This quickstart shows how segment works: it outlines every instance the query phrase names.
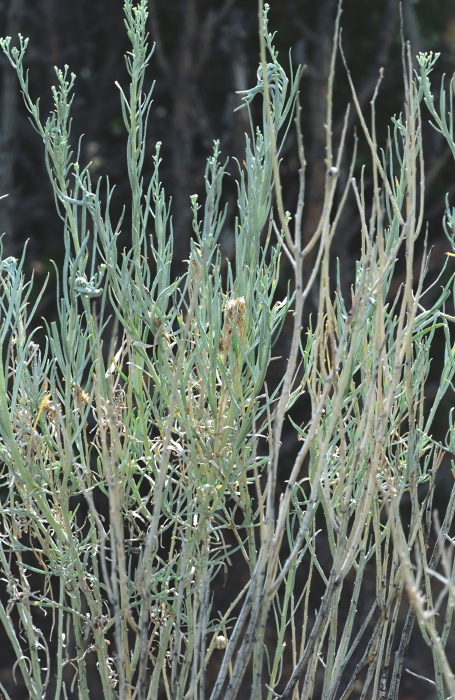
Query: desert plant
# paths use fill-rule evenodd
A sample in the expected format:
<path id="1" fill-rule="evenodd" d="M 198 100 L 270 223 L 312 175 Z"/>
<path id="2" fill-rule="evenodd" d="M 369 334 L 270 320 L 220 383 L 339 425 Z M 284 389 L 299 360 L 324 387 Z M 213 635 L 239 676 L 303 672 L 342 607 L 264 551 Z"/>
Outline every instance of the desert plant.
<path id="1" fill-rule="evenodd" d="M 152 55 L 146 34 L 147 1 L 125 0 L 125 23 L 131 47 L 126 59 L 131 85 L 119 89 L 127 137 L 127 159 L 131 196 L 129 220 L 112 221 L 109 208 L 115 193 L 109 182 L 91 183 L 90 169 L 71 151 L 70 112 L 75 75 L 57 68 L 53 112 L 44 122 L 30 93 L 23 61 L 28 41 L 21 36 L 15 49 L 8 37 L 0 44 L 16 72 L 31 120 L 43 141 L 48 171 L 62 223 L 66 255 L 57 277 L 57 318 L 37 328 L 38 297 L 23 272 L 25 258 L 1 260 L 0 457 L 2 463 L 0 552 L 4 595 L 0 620 L 16 658 L 15 671 L 30 697 L 180 698 L 348 698 L 396 698 L 415 621 L 434 658 L 433 686 L 436 698 L 455 697 L 455 684 L 448 653 L 454 595 L 450 530 L 455 506 L 453 489 L 444 518 L 433 527 L 433 497 L 438 468 L 454 440 L 451 427 L 446 447 L 432 437 L 432 422 L 455 372 L 446 303 L 454 293 L 452 276 L 436 295 L 425 287 L 426 248 L 419 277 L 415 278 L 415 246 L 423 227 L 424 168 L 420 105 L 425 100 L 435 124 L 455 150 L 442 87 L 440 113 L 435 109 L 429 79 L 435 56 L 418 56 L 419 73 L 414 74 L 409 48 L 404 57 L 405 101 L 402 115 L 392 120 L 388 147 L 382 152 L 375 135 L 375 91 L 370 124 L 358 108 L 358 119 L 371 156 L 371 201 L 363 173 L 356 175 L 356 142 L 346 167 L 346 128 L 336 145 L 331 133 L 332 91 L 338 45 L 341 2 L 337 16 L 327 101 L 326 187 L 320 224 L 304 249 L 300 240 L 304 200 L 305 162 L 298 96 L 300 69 L 288 76 L 278 59 L 264 6 L 260 1 L 260 61 L 256 86 L 242 95 L 242 109 L 262 98 L 262 119 L 246 137 L 244 162 L 239 164 L 234 261 L 222 262 L 218 243 L 227 219 L 222 197 L 226 167 L 217 142 L 206 167 L 204 204 L 191 197 L 194 233 L 185 275 L 174 280 L 171 210 L 159 178 L 160 143 L 151 156 L 146 137 L 152 91 L 145 88 L 145 73 Z M 351 298 L 342 297 L 342 274 L 331 257 L 331 244 L 348 197 L 354 196 L 359 212 L 359 254 Z M 285 211 L 280 183 L 281 148 L 294 119 L 299 160 L 299 195 L 294 214 Z M 277 386 L 266 380 L 274 346 L 288 317 L 292 319 L 288 356 Z M 446 343 L 439 388 L 430 411 L 424 409 L 425 386 L 435 341 Z M 298 441 L 294 459 L 283 476 L 283 434 L 290 426 Z M 404 259 L 405 282 L 394 297 L 389 291 L 400 259 Z M 300 421 L 294 409 L 301 396 L 309 402 L 308 419 Z M 455 214 L 448 205 L 444 228 L 452 243 Z M 282 270 L 292 270 L 288 295 L 280 295 Z M 155 159 L 151 182 L 142 180 L 144 159 Z M 309 295 L 318 300 L 317 315 L 304 316 Z M 121 230 L 131 232 L 130 246 L 120 251 L 118 241 Z M 398 617 L 403 605 L 408 612 L 403 626 Z M 350 79 L 354 109 L 359 105 Z M 310 274 L 303 263 L 313 255 Z"/>

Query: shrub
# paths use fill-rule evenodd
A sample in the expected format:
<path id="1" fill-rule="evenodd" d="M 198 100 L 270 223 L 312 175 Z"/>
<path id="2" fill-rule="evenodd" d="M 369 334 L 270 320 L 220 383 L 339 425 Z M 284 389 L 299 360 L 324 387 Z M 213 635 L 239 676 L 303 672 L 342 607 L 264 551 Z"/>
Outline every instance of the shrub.
<path id="1" fill-rule="evenodd" d="M 132 217 L 112 222 L 109 206 L 115 194 L 109 182 L 92 184 L 89 170 L 70 147 L 70 110 L 75 76 L 57 68 L 51 115 L 44 122 L 29 92 L 23 60 L 28 41 L 20 36 L 18 49 L 4 38 L 2 48 L 18 75 L 24 101 L 44 145 L 47 168 L 62 222 L 66 256 L 57 276 L 57 319 L 44 323 L 44 340 L 38 342 L 37 314 L 40 298 L 23 272 L 24 258 L 1 260 L 0 458 L 2 463 L 1 562 L 5 596 L 0 606 L 0 621 L 16 658 L 14 674 L 30 697 L 180 698 L 298 698 L 397 697 L 415 622 L 434 659 L 433 688 L 438 698 L 455 697 L 455 683 L 448 650 L 454 600 L 451 527 L 455 506 L 453 489 L 442 523 L 432 511 L 435 482 L 444 454 L 453 448 L 453 428 L 443 446 L 432 437 L 432 422 L 455 372 L 446 303 L 452 295 L 453 276 L 432 296 L 424 284 L 429 254 L 425 250 L 419 276 L 414 278 L 416 242 L 423 228 L 424 171 L 420 105 L 424 100 L 434 123 L 455 152 L 451 122 L 454 81 L 446 110 L 444 86 L 437 112 L 428 78 L 437 57 L 420 54 L 414 75 L 409 50 L 404 65 L 406 96 L 402 115 L 392 120 L 388 149 L 381 151 L 376 139 L 373 98 L 371 126 L 358 108 L 358 119 L 371 156 L 371 202 L 363 174 L 355 177 L 356 145 L 344 180 L 346 129 L 335 146 L 331 131 L 332 89 L 339 32 L 338 14 L 327 102 L 326 186 L 320 223 L 306 247 L 301 244 L 305 163 L 298 97 L 300 70 L 288 76 L 279 62 L 261 2 L 261 56 L 257 85 L 242 96 L 244 108 L 262 98 L 262 119 L 246 137 L 244 163 L 239 165 L 234 261 L 222 262 L 218 240 L 225 224 L 222 191 L 227 166 L 216 142 L 206 170 L 204 204 L 191 197 L 194 234 L 185 275 L 172 277 L 173 248 L 170 209 L 159 176 L 160 144 L 156 144 L 152 181 L 142 180 L 152 91 L 144 93 L 144 75 L 152 54 L 146 38 L 147 1 L 125 1 L 125 21 L 131 48 L 126 59 L 131 85 L 120 93 L 126 131 Z M 355 280 L 349 299 L 342 293 L 343 269 L 334 276 L 331 248 L 347 198 L 353 194 L 358 208 L 360 244 Z M 299 195 L 293 215 L 284 210 L 280 181 L 282 145 L 295 117 L 299 162 Z M 425 387 L 435 340 L 445 344 L 443 369 L 431 410 L 424 410 Z M 277 386 L 267 381 L 273 349 L 287 318 L 291 324 L 289 351 Z M 283 465 L 283 433 L 291 426 L 298 442 L 292 465 Z M 395 295 L 390 292 L 397 264 L 404 259 L 405 281 Z M 448 206 L 443 226 L 452 244 L 455 212 Z M 302 396 L 311 408 L 306 421 L 294 409 Z M 289 269 L 293 277 L 286 297 L 278 280 Z M 119 233 L 131 231 L 131 247 L 119 251 Z M 312 318 L 304 313 L 310 295 L 319 302 Z M 354 107 L 359 108 L 354 86 L 350 79 Z M 314 256 L 309 275 L 304 262 Z"/>

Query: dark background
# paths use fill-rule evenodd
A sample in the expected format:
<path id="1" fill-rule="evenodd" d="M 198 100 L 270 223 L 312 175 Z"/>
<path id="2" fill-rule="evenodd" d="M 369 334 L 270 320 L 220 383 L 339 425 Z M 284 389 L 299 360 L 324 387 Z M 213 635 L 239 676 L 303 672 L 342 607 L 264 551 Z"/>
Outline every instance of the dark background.
<path id="1" fill-rule="evenodd" d="M 235 92 L 255 85 L 258 62 L 257 0 L 156 0 L 150 3 L 149 31 L 156 48 L 149 70 L 149 82 L 156 81 L 149 131 L 150 159 L 144 169 L 151 171 L 155 141 L 163 141 L 161 176 L 168 195 L 173 197 L 173 218 L 177 267 L 186 258 L 191 233 L 189 195 L 198 191 L 202 197 L 205 162 L 215 139 L 220 139 L 223 155 L 242 160 L 245 133 L 248 129 L 246 110 L 232 113 L 241 100 Z M 21 0 L 0 1 L 0 34 L 14 37 L 20 32 L 31 39 L 24 64 L 29 68 L 30 91 L 33 98 L 41 97 L 41 114 L 44 119 L 50 108 L 50 85 L 55 82 L 54 67 L 67 65 L 77 76 L 73 109 L 73 145 L 76 150 L 79 137 L 83 134 L 81 163 L 92 162 L 92 178 L 107 175 L 116 186 L 115 205 L 119 214 L 129 200 L 125 156 L 125 137 L 116 82 L 127 88 L 124 54 L 128 49 L 121 0 L 43 0 L 32 3 Z M 62 225 L 55 212 L 52 191 L 45 171 L 42 142 L 29 123 L 13 71 L 2 54 L 1 60 L 0 129 L 0 194 L 10 194 L 0 202 L 0 232 L 4 233 L 5 255 L 17 255 L 29 239 L 28 263 L 39 280 L 50 269 L 49 260 L 62 257 Z M 326 86 L 337 0 L 271 0 L 270 27 L 277 32 L 277 42 L 284 67 L 291 47 L 293 62 L 307 64 L 301 84 L 302 115 L 307 165 L 304 235 L 307 239 L 318 224 L 325 178 L 325 133 Z M 378 104 L 378 132 L 384 143 L 391 116 L 403 108 L 399 0 L 346 0 L 342 18 L 344 48 L 361 102 L 367 113 L 380 66 L 386 71 Z M 433 74 L 436 88 L 443 73 L 452 73 L 455 59 L 455 3 L 451 0 L 406 0 L 402 3 L 403 35 L 412 42 L 412 54 L 428 49 L 443 53 Z M 446 245 L 441 239 L 445 192 L 454 190 L 452 162 L 441 138 L 428 126 L 426 132 L 427 208 L 432 243 Z M 342 230 L 334 242 L 334 255 L 340 257 L 343 270 L 350 270 L 358 249 L 358 224 L 352 202 L 345 212 Z M 283 183 L 287 208 L 293 212 L 296 203 L 297 163 L 294 139 L 291 134 L 284 154 Z M 336 145 L 350 94 L 340 60 L 335 86 L 334 141 Z M 227 198 L 235 204 L 236 164 L 231 162 L 231 183 L 227 183 Z M 227 224 L 223 245 L 231 255 L 229 230 L 232 220 Z M 351 109 L 350 135 L 357 119 Z M 443 260 L 434 254 L 432 263 L 437 267 Z M 359 167 L 363 156 L 360 143 Z"/>
<path id="2" fill-rule="evenodd" d="M 149 32 L 157 46 L 149 68 L 149 85 L 156 79 L 148 136 L 150 159 L 145 165 L 145 179 L 151 174 L 155 142 L 163 141 L 161 178 L 172 201 L 176 273 L 183 271 L 191 233 L 189 196 L 197 192 L 203 198 L 205 165 L 215 139 L 220 139 L 222 154 L 243 161 L 244 134 L 248 129 L 246 110 L 234 113 L 241 100 L 235 92 L 255 86 L 258 61 L 258 21 L 256 0 L 150 0 Z M 91 161 L 92 180 L 107 175 L 116 188 L 112 217 L 119 216 L 129 199 L 125 152 L 126 141 L 116 80 L 127 89 L 124 55 L 129 48 L 123 21 L 122 0 L 6 0 L 0 2 L 0 34 L 15 37 L 18 32 L 30 38 L 25 64 L 28 69 L 31 97 L 41 97 L 41 116 L 45 118 L 51 106 L 51 86 L 55 81 L 54 67 L 67 65 L 77 76 L 73 109 L 73 150 L 82 134 L 81 165 Z M 55 211 L 53 193 L 45 170 L 42 141 L 30 124 L 13 70 L 2 54 L 0 58 L 0 194 L 10 194 L 0 202 L 0 231 L 3 235 L 4 256 L 20 256 L 28 240 L 27 266 L 39 286 L 53 270 L 50 260 L 61 261 L 63 254 L 62 224 Z M 300 90 L 307 171 L 303 240 L 307 240 L 316 227 L 321 210 L 326 171 L 324 160 L 326 88 L 337 2 L 333 0 L 270 0 L 270 28 L 278 31 L 276 41 L 284 67 L 291 47 L 293 64 L 306 64 Z M 342 21 L 344 50 L 366 115 L 381 66 L 385 73 L 377 106 L 379 140 L 385 144 L 391 115 L 401 112 L 403 102 L 402 49 L 399 0 L 345 0 Z M 433 83 L 436 90 L 444 73 L 451 75 L 455 66 L 455 2 L 451 0 L 404 0 L 402 4 L 403 36 L 411 42 L 413 55 L 420 51 L 440 51 L 442 55 L 433 73 Z M 441 137 L 425 123 L 426 215 L 432 252 L 428 281 L 438 275 L 449 247 L 441 226 L 447 191 L 453 207 L 455 184 L 453 160 Z M 333 246 L 334 259 L 339 257 L 348 292 L 359 250 L 359 229 L 354 202 L 349 200 Z M 297 154 L 292 133 L 284 149 L 283 186 L 286 208 L 294 212 L 297 195 Z M 343 67 L 338 59 L 334 99 L 334 143 L 339 138 L 350 94 Z M 233 256 L 232 231 L 235 208 L 237 166 L 232 159 L 225 195 L 231 208 L 221 240 L 224 255 Z M 54 294 L 51 283 L 43 299 L 39 315 L 54 315 Z M 403 685 L 402 700 L 424 698 L 415 682 Z M 428 402 L 437 387 L 439 367 L 436 356 L 427 392 Z M 443 511 L 450 471 L 446 469 L 436 504 Z M 443 440 L 447 425 L 448 405 L 439 418 L 438 437 Z M 365 161 L 368 185 L 368 154 L 360 139 L 358 170 Z M 347 154 L 357 122 L 351 110 Z M 396 291 L 401 283 L 399 271 L 393 285 Z"/>

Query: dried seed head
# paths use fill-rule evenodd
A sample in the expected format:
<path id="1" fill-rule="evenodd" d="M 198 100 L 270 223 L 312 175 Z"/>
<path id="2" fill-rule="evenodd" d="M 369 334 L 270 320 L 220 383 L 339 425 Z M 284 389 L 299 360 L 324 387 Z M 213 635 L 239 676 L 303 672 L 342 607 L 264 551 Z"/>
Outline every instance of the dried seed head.
<path id="1" fill-rule="evenodd" d="M 228 641 L 226 637 L 225 636 L 221 634 L 216 637 L 215 642 L 215 648 L 218 649 L 225 649 L 227 646 Z"/>
<path id="2" fill-rule="evenodd" d="M 73 382 L 72 387 L 72 388 L 75 394 L 75 397 L 77 404 L 87 405 L 90 399 L 90 397 L 80 386 Z"/>
<path id="3" fill-rule="evenodd" d="M 220 345 L 220 351 L 226 353 L 231 344 L 233 329 L 235 329 L 235 331 L 240 340 L 243 340 L 245 329 L 245 300 L 243 296 L 232 300 L 228 300 L 225 307 L 223 333 Z"/>
<path id="4" fill-rule="evenodd" d="M 41 411 L 46 414 L 51 422 L 55 422 L 56 410 L 54 403 L 51 400 L 47 399 L 44 403 L 41 404 Z"/>
<path id="5" fill-rule="evenodd" d="M 239 336 L 242 337 L 245 329 L 245 301 L 244 297 L 240 297 L 233 300 L 228 300 L 225 311 L 227 317 L 235 328 Z"/>

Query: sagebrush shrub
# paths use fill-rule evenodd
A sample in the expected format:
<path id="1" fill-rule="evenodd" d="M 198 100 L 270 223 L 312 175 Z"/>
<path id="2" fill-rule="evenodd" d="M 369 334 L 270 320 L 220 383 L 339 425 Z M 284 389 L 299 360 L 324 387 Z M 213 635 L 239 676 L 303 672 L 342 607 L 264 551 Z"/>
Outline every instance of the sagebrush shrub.
<path id="1" fill-rule="evenodd" d="M 455 148 L 444 101 L 436 112 L 428 78 L 437 57 L 420 54 L 415 76 L 409 54 L 405 63 L 406 97 L 402 115 L 392 121 L 388 148 L 383 152 L 360 109 L 358 117 L 371 157 L 371 199 L 363 176 L 355 172 L 356 149 L 346 166 L 347 129 L 335 145 L 331 132 L 331 102 L 340 12 L 336 23 L 327 112 L 326 186 L 320 222 L 307 246 L 301 244 L 305 165 L 298 96 L 300 70 L 288 76 L 279 61 L 267 23 L 267 7 L 261 7 L 261 59 L 256 86 L 242 95 L 244 109 L 262 99 L 262 120 L 246 137 L 244 162 L 239 165 L 234 258 L 223 269 L 219 245 L 227 214 L 222 201 L 226 164 L 216 142 L 206 170 L 204 202 L 191 198 L 194 234 L 185 274 L 174 280 L 171 208 L 159 179 L 160 145 L 156 143 L 152 181 L 142 178 L 151 93 L 144 92 L 144 76 L 152 55 L 147 42 L 147 1 L 125 2 L 125 23 L 131 46 L 126 58 L 131 85 L 120 90 L 127 144 L 132 217 L 112 222 L 109 205 L 116 194 L 108 182 L 91 183 L 90 170 L 71 149 L 70 112 L 75 76 L 57 68 L 53 111 L 44 122 L 29 92 L 23 60 L 28 41 L 20 36 L 18 49 L 6 38 L 1 45 L 17 74 L 31 120 L 43 141 L 47 167 L 62 225 L 66 255 L 57 275 L 57 319 L 44 324 L 45 342 L 36 342 L 38 300 L 31 304 L 33 281 L 24 279 L 23 258 L 1 260 L 0 456 L 2 465 L 1 558 L 3 589 L 0 620 L 16 659 L 14 678 L 31 697 L 179 698 L 298 698 L 396 697 L 415 620 L 433 655 L 435 697 L 455 696 L 449 649 L 454 595 L 450 530 L 455 506 L 454 489 L 432 547 L 434 483 L 442 460 L 454 441 L 451 427 L 446 446 L 432 439 L 432 421 L 455 372 L 446 303 L 453 295 L 453 276 L 434 296 L 425 295 L 426 252 L 419 279 L 414 278 L 416 240 L 423 230 L 424 173 L 420 105 L 423 99 L 453 152 Z M 334 280 L 331 247 L 348 196 L 357 202 L 361 243 L 351 297 L 342 295 L 344 269 Z M 280 181 L 281 146 L 295 119 L 300 189 L 293 215 L 284 210 Z M 446 343 L 439 388 L 430 411 L 424 410 L 425 387 L 436 335 Z M 278 386 L 268 386 L 267 373 L 286 318 L 293 318 L 289 350 Z M 285 481 L 281 471 L 283 430 L 293 429 L 297 447 Z M 405 281 L 394 298 L 390 292 L 398 257 L 405 252 Z M 304 395 L 310 407 L 309 418 L 300 420 L 293 409 Z M 318 310 L 302 328 L 309 294 L 318 301 Z M 455 212 L 448 206 L 444 226 L 452 244 Z M 281 295 L 283 270 L 293 272 L 288 295 Z M 119 249 L 119 231 L 131 231 L 130 247 Z M 408 521 L 400 514 L 403 498 L 409 501 Z M 398 616 L 404 605 L 408 614 L 403 626 Z M 351 80 L 354 109 L 359 103 Z M 5 698 L 14 691 L 1 685 Z"/>

